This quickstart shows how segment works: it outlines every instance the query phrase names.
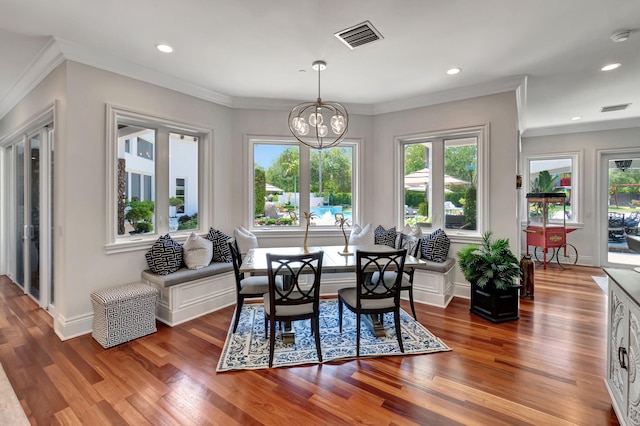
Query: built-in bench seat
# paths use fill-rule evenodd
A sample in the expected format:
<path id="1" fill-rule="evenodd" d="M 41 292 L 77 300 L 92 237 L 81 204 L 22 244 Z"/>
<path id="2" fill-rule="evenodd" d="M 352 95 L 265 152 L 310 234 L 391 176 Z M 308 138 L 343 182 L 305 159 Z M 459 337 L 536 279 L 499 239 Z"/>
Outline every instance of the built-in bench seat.
<path id="1" fill-rule="evenodd" d="M 235 303 L 235 280 L 232 263 L 212 262 L 208 266 L 196 270 L 192 270 L 182 266 L 178 271 L 165 275 L 158 275 L 147 269 L 141 272 L 141 280 L 145 283 L 153 286 L 159 290 L 160 294 L 156 312 L 156 316 L 158 320 L 170 326 L 176 325 L 222 308 Z"/>
<path id="2" fill-rule="evenodd" d="M 212 262 L 207 266 L 200 269 L 189 269 L 185 267 L 180 268 L 178 271 L 165 275 L 159 275 L 154 273 L 148 269 L 143 271 L 141 275 L 143 279 L 164 288 L 208 277 L 215 275 L 233 271 L 232 263 L 218 262 Z"/>
<path id="3" fill-rule="evenodd" d="M 141 272 L 141 282 L 154 286 L 160 293 L 156 315 L 158 320 L 168 325 L 173 326 L 236 303 L 235 280 L 232 263 L 213 262 L 206 267 L 195 271 L 184 267 L 173 273 L 166 275 L 158 275 L 147 269 Z M 415 268 L 414 277 L 414 301 L 445 308 L 453 297 L 455 260 L 449 257 L 444 263 L 425 261 L 426 263 Z M 331 274 L 323 274 L 322 295 L 336 294 L 340 288 L 355 285 L 355 275 L 351 273 Z"/>

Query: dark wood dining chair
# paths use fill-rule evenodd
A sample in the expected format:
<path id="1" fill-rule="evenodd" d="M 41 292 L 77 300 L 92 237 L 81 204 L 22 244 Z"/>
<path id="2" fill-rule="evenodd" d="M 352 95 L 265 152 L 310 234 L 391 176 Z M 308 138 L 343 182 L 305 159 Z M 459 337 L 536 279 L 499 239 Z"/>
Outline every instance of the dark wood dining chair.
<path id="1" fill-rule="evenodd" d="M 267 276 L 245 276 L 245 274 L 240 272 L 240 267 L 242 263 L 241 253 L 239 247 L 235 238 L 230 238 L 227 242 L 230 250 L 236 282 L 236 292 L 237 300 L 236 313 L 233 326 L 233 333 L 236 332 L 245 298 L 262 298 L 269 288 L 269 281 Z"/>
<path id="2" fill-rule="evenodd" d="M 343 305 L 356 314 L 356 351 L 358 358 L 360 355 L 360 325 L 362 315 L 376 315 L 382 325 L 384 313 L 393 312 L 396 334 L 401 352 L 404 352 L 400 326 L 400 290 L 407 249 L 401 249 L 386 252 L 374 251 L 356 251 L 356 269 L 357 287 L 343 288 L 338 291 L 339 307 L 339 328 L 342 333 L 342 323 Z M 366 278 L 372 272 L 380 277 L 375 281 L 370 281 Z"/>
<path id="3" fill-rule="evenodd" d="M 409 256 L 417 257 L 420 250 L 421 239 L 411 235 L 400 233 L 397 242 L 397 249 L 406 249 Z M 408 291 L 410 305 L 413 317 L 417 320 L 417 317 L 414 305 L 413 290 L 413 281 L 415 268 L 404 268 L 402 281 L 400 291 Z M 371 279 L 374 282 L 379 279 L 379 273 L 374 272 Z M 394 279 L 393 275 L 397 272 L 390 271 L 386 273 L 391 275 L 387 278 L 390 280 Z"/>
<path id="4" fill-rule="evenodd" d="M 312 332 L 315 338 L 318 360 L 322 363 L 322 355 L 320 339 L 319 320 L 320 310 L 319 306 L 323 251 L 305 254 L 295 255 L 267 253 L 268 283 L 268 291 L 264 296 L 265 328 L 265 337 L 269 332 L 269 366 L 272 368 L 276 335 L 276 322 L 286 322 L 310 319 Z M 309 284 L 307 277 L 312 280 Z"/>

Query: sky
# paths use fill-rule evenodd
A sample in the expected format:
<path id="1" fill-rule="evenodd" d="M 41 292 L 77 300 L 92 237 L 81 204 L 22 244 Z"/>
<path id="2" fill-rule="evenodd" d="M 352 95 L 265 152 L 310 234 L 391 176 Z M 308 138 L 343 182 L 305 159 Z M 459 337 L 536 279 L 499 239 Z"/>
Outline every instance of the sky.
<path id="1" fill-rule="evenodd" d="M 272 165 L 274 161 L 286 148 L 286 146 L 280 145 L 258 144 L 254 146 L 254 162 L 255 162 L 266 170 Z"/>

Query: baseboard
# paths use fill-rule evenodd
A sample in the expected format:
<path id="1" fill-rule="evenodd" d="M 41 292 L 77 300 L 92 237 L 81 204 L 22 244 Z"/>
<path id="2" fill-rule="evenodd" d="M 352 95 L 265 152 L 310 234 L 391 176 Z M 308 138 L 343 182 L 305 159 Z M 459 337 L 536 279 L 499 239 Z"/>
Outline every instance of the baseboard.
<path id="1" fill-rule="evenodd" d="M 93 326 L 93 312 L 87 313 L 71 318 L 66 318 L 61 315 L 56 315 L 54 318 L 54 331 L 56 334 L 62 341 L 83 335 L 91 333 Z"/>

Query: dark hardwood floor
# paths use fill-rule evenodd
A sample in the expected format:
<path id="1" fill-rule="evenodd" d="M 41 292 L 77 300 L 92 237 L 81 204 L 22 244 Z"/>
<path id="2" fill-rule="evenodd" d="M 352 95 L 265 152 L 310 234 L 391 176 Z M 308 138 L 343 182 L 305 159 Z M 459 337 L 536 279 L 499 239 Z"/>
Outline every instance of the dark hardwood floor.
<path id="1" fill-rule="evenodd" d="M 552 266 L 545 271 L 540 267 L 535 270 L 535 301 L 522 300 L 520 320 L 496 325 L 469 313 L 469 300 L 457 298 L 445 309 L 416 305 L 419 321 L 454 350 L 427 355 L 365 359 L 312 366 L 215 374 L 216 367 L 235 307 L 229 307 L 171 329 L 158 322 L 158 332 L 106 351 L 88 335 L 61 342 L 52 330 L 52 319 L 5 277 L 0 277 L 0 360 L 31 424 L 135 425 L 330 424 L 430 425 L 437 424 L 502 425 L 618 425 L 604 383 L 606 352 L 606 296 L 591 277 L 605 274 L 598 268 L 576 268 L 564 271 Z"/>

